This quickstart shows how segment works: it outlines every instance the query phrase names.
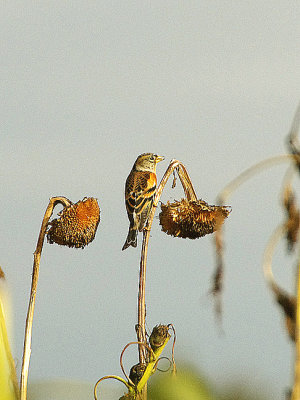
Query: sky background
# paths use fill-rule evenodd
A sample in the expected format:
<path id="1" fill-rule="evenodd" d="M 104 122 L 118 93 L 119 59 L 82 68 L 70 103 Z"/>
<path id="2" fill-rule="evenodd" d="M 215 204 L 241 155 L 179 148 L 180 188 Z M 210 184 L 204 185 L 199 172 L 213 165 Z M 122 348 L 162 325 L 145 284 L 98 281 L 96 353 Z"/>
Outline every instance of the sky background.
<path id="1" fill-rule="evenodd" d="M 142 152 L 154 152 L 166 158 L 157 168 L 159 180 L 173 157 L 182 161 L 188 170 L 199 198 L 215 205 L 217 193 L 244 169 L 265 158 L 286 152 L 285 140 L 300 98 L 300 6 L 298 1 L 163 1 L 107 1 L 37 2 L 12 1 L 1 4 L 0 31 L 1 105 L 0 109 L 1 161 L 0 171 L 2 192 L 1 200 L 0 261 L 12 294 L 13 310 L 13 354 L 20 372 L 25 322 L 31 281 L 33 255 L 42 219 L 50 197 L 62 195 L 75 202 L 86 196 L 98 197 L 101 210 L 101 221 L 94 242 L 82 251 L 44 243 L 33 331 L 29 382 L 59 378 L 82 380 L 94 384 L 99 377 L 109 374 L 120 374 L 119 355 L 124 346 L 135 338 L 134 326 L 137 321 L 137 297 L 140 248 L 121 251 L 129 227 L 124 204 L 124 183 L 136 157 Z M 282 399 L 292 380 L 293 348 L 283 328 L 283 320 L 264 281 L 261 264 L 264 248 L 272 231 L 283 218 L 278 195 L 287 166 L 282 164 L 245 183 L 229 200 L 233 210 L 226 223 L 226 272 L 224 285 L 223 336 L 215 321 L 212 297 L 208 297 L 215 261 L 212 235 L 193 241 L 171 238 L 162 233 L 155 218 L 149 248 L 146 294 L 148 331 L 159 323 L 174 323 L 177 332 L 176 358 L 194 364 L 217 388 L 237 379 L 263 391 L 274 400 Z M 274 274 L 286 289 L 293 290 L 294 257 L 287 257 L 283 243 L 274 256 Z M 170 181 L 164 190 L 162 201 L 180 199 L 183 193 L 179 185 L 172 191 Z M 136 350 L 132 348 L 126 356 L 125 365 L 127 370 L 138 361 Z"/>

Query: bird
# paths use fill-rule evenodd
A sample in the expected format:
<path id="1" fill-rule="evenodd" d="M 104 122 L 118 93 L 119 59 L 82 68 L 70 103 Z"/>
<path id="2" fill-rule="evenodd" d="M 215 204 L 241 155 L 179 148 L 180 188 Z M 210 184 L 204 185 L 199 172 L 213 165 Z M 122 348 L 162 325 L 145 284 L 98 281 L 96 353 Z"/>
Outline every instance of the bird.
<path id="1" fill-rule="evenodd" d="M 125 187 L 125 203 L 128 217 L 130 224 L 127 238 L 123 246 L 122 250 L 126 250 L 129 246 L 136 247 L 137 245 L 137 237 L 138 231 L 142 231 L 150 213 L 156 191 L 157 178 L 156 177 L 156 167 L 157 163 L 164 160 L 164 157 L 158 155 L 153 153 L 144 153 L 138 156 L 126 180 Z"/>

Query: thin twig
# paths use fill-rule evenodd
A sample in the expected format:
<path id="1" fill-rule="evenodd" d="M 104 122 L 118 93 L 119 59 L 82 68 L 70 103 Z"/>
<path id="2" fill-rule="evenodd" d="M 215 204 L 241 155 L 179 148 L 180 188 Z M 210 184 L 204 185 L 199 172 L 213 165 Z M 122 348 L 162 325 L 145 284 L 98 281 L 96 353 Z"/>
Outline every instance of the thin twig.
<path id="1" fill-rule="evenodd" d="M 294 383 L 292 395 L 291 400 L 299 400 L 300 398 L 300 261 L 298 266 L 297 287 L 297 301 L 296 322 L 296 357 L 295 362 L 294 379 Z"/>
<path id="2" fill-rule="evenodd" d="M 266 281 L 274 293 L 277 294 L 280 290 L 274 278 L 274 276 L 272 270 L 272 257 L 274 253 L 275 248 L 280 239 L 282 238 L 286 230 L 285 225 L 283 224 L 278 226 L 271 236 L 265 249 L 265 250 L 263 258 L 263 270 Z"/>
<path id="3" fill-rule="evenodd" d="M 288 146 L 291 153 L 294 154 L 299 155 L 300 148 L 299 143 L 298 137 L 297 136 L 299 132 L 300 124 L 300 104 L 299 104 L 296 111 L 292 124 L 287 140 Z M 296 164 L 297 164 L 298 169 L 299 171 L 299 158 Z"/>
<path id="4" fill-rule="evenodd" d="M 108 375 L 103 377 L 97 381 L 94 387 L 94 400 L 98 400 L 97 393 L 97 387 L 100 382 L 105 380 L 108 379 L 113 379 L 117 380 L 121 382 L 130 390 L 132 389 L 130 385 L 122 378 L 118 376 L 114 375 Z"/>
<path id="5" fill-rule="evenodd" d="M 123 363 L 123 357 L 124 353 L 128 347 L 134 344 L 137 344 L 142 346 L 146 348 L 151 354 L 154 358 L 155 360 L 155 355 L 152 349 L 148 344 L 142 342 L 134 341 L 136 342 L 131 342 L 126 345 L 122 351 L 120 357 L 120 364 L 122 371 L 124 375 L 128 381 L 130 385 L 135 386 L 134 384 L 127 374 L 124 368 Z"/>
<path id="6" fill-rule="evenodd" d="M 289 134 L 289 136 L 292 140 L 296 139 L 297 134 L 298 136 L 300 125 L 300 103 L 299 103 L 296 110 L 294 117 Z"/>
<path id="7" fill-rule="evenodd" d="M 274 156 L 261 161 L 253 165 L 244 171 L 240 174 L 234 179 L 226 185 L 218 195 L 218 201 L 220 205 L 224 205 L 229 197 L 238 187 L 260 171 L 273 165 L 277 165 L 277 164 L 292 160 L 299 160 L 299 157 L 297 155 L 285 154 L 281 154 L 283 155 Z"/>
<path id="8" fill-rule="evenodd" d="M 39 274 L 39 268 L 41 255 L 43 247 L 44 239 L 46 232 L 49 220 L 52 214 L 54 207 L 59 203 L 65 206 L 69 206 L 72 203 L 64 197 L 54 197 L 50 199 L 50 200 L 43 219 L 37 243 L 36 249 L 34 253 L 34 258 L 32 280 L 29 304 L 28 309 L 26 322 L 24 343 L 23 356 L 21 375 L 20 388 L 20 396 L 21 400 L 26 400 L 27 396 L 27 387 L 28 375 L 31 351 L 31 344 L 32 330 L 33 318 L 35 303 L 38 280 Z"/>
<path id="9" fill-rule="evenodd" d="M 295 165 L 291 164 L 287 170 L 283 178 L 280 191 L 280 196 L 282 204 L 284 204 L 285 197 L 285 193 L 288 188 L 292 186 L 292 181 L 295 175 L 296 170 Z"/>
<path id="10" fill-rule="evenodd" d="M 174 354 L 175 352 L 176 333 L 175 328 L 173 324 L 169 324 L 168 326 L 173 330 L 173 334 L 174 334 L 173 338 L 172 353 L 172 358 L 173 370 L 173 374 L 176 374 L 177 371 L 176 366 Z"/>
<path id="11" fill-rule="evenodd" d="M 261 161 L 253 165 L 245 170 L 234 179 L 227 184 L 220 192 L 217 197 L 217 204 L 222 205 L 226 204 L 229 198 L 235 190 L 249 179 L 258 173 L 265 169 L 277 164 L 289 161 L 295 161 L 300 162 L 300 158 L 298 155 L 284 154 L 282 155 L 274 156 L 267 159 Z M 213 293 L 219 295 L 218 300 L 216 304 L 216 308 L 217 314 L 220 318 L 221 312 L 221 303 L 220 296 L 222 283 L 222 279 L 217 279 L 222 277 L 224 273 L 224 256 L 223 252 L 224 248 L 223 229 L 221 226 L 215 233 L 216 259 L 216 266 L 215 277 L 217 278 L 214 282 L 214 286 L 212 290 Z"/>
<path id="12" fill-rule="evenodd" d="M 276 229 L 271 236 L 269 240 L 264 253 L 263 264 L 263 268 L 265 279 L 270 288 L 274 295 L 276 301 L 284 313 L 286 330 L 291 340 L 295 342 L 296 318 L 296 297 L 289 294 L 284 290 L 277 284 L 273 275 L 272 268 L 272 257 L 276 246 L 279 241 L 284 235 L 286 231 L 286 224 L 280 224 Z"/>

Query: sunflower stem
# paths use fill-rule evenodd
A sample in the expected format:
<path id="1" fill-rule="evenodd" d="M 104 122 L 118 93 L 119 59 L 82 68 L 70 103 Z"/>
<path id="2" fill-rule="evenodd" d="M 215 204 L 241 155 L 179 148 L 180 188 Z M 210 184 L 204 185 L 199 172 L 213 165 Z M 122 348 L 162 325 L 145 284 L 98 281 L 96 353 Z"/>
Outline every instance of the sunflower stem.
<path id="1" fill-rule="evenodd" d="M 147 261 L 148 245 L 152 223 L 156 209 L 164 188 L 170 176 L 175 169 L 177 169 L 180 180 L 187 198 L 194 199 L 196 200 L 196 195 L 190 178 L 183 164 L 177 160 L 172 160 L 169 165 L 157 189 L 150 214 L 143 232 L 143 239 L 140 263 L 139 281 L 138 304 L 138 316 L 137 337 L 138 342 L 146 344 L 146 330 L 145 326 L 146 312 L 145 297 L 146 275 L 146 265 Z M 139 344 L 139 363 L 145 363 L 149 360 L 146 359 L 145 345 Z M 147 387 L 146 383 L 142 390 L 141 397 L 143 400 L 147 399 Z"/>
<path id="2" fill-rule="evenodd" d="M 46 232 L 49 220 L 52 214 L 53 210 L 56 205 L 60 203 L 64 206 L 68 206 L 72 203 L 64 197 L 54 197 L 50 199 L 50 200 L 43 219 L 37 243 L 36 249 L 34 253 L 34 258 L 32 278 L 30 297 L 26 321 L 24 344 L 22 365 L 20 385 L 20 400 L 27 400 L 27 386 L 29 367 L 31 352 L 31 343 L 33 319 L 36 296 L 39 273 L 39 268 L 44 239 Z"/>

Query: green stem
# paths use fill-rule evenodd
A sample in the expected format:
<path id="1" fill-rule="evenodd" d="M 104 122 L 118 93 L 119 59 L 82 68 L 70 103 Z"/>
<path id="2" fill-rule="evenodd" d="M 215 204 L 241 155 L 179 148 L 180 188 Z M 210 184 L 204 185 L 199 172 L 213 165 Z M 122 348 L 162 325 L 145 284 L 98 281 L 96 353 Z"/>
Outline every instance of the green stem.
<path id="1" fill-rule="evenodd" d="M 147 382 L 149 378 L 155 370 L 157 362 L 158 359 L 164 348 L 169 340 L 169 337 L 167 337 L 163 345 L 161 346 L 156 350 L 154 352 L 155 357 L 151 358 L 148 364 L 142 377 L 137 386 L 137 391 L 140 392 L 142 391 Z"/>

